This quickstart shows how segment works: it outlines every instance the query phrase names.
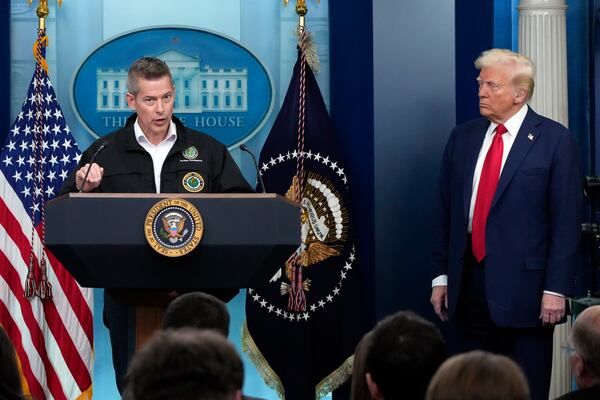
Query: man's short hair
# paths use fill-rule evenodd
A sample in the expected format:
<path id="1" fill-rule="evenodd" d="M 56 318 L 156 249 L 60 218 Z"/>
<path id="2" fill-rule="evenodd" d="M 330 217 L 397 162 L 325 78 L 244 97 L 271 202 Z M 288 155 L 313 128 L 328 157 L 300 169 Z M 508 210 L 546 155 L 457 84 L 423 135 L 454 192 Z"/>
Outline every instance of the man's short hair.
<path id="1" fill-rule="evenodd" d="M 172 76 L 168 65 L 163 61 L 157 58 L 151 57 L 142 57 L 133 63 L 129 69 L 128 74 L 128 80 L 127 85 L 129 94 L 136 95 L 139 91 L 138 79 L 153 80 L 157 80 L 166 76 L 168 76 L 172 85 Z"/>
<path id="2" fill-rule="evenodd" d="M 175 330 L 159 331 L 134 357 L 127 375 L 127 386 L 124 397 L 128 400 L 168 400 L 172 399 L 185 400 L 230 400 L 243 385 L 243 364 L 232 344 L 223 336 L 213 331 L 188 328 Z"/>
<path id="3" fill-rule="evenodd" d="M 453 400 L 457 399 L 468 400 L 477 400 L 481 399 L 492 400 L 529 400 L 529 389 L 527 381 L 520 367 L 508 357 L 481 351 L 472 351 L 451 357 L 442 364 L 432 379 L 427 392 L 426 400 Z"/>
<path id="4" fill-rule="evenodd" d="M 576 319 L 572 330 L 571 339 L 574 349 L 581 357 L 590 373 L 597 378 L 600 378 L 600 306 L 592 306 L 584 310 Z"/>
<path id="5" fill-rule="evenodd" d="M 380 392 L 385 399 L 408 398 L 423 398 L 431 378 L 445 357 L 445 343 L 441 334 L 435 325 L 410 311 L 401 311 L 387 317 L 377 324 L 371 334 L 366 356 L 366 372 L 370 373 Z"/>
<path id="6" fill-rule="evenodd" d="M 491 49 L 482 52 L 475 62 L 475 67 L 479 70 L 485 67 L 489 67 L 501 64 L 510 64 L 514 65 L 514 72 L 512 78 L 512 82 L 516 87 L 520 87 L 527 90 L 527 95 L 525 101 L 529 101 L 533 95 L 535 84 L 534 78 L 535 72 L 533 61 L 525 56 L 506 49 Z"/>
<path id="7" fill-rule="evenodd" d="M 188 327 L 202 329 L 212 329 L 218 331 L 227 337 L 229 332 L 230 316 L 226 306 L 221 300 L 209 294 L 201 292 L 189 292 L 178 297 L 170 303 L 166 310 L 163 322 L 163 329 Z"/>

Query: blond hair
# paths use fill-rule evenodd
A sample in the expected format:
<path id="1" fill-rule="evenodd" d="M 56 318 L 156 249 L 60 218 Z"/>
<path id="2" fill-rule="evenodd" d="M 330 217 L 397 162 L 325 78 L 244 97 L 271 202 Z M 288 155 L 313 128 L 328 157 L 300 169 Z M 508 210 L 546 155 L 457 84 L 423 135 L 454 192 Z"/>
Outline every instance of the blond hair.
<path id="1" fill-rule="evenodd" d="M 512 64 L 514 68 L 512 79 L 512 83 L 519 88 L 523 88 L 527 91 L 526 102 L 530 100 L 533 95 L 535 83 L 534 80 L 535 68 L 532 60 L 525 56 L 506 49 L 492 49 L 482 52 L 475 62 L 475 67 L 479 70 L 485 67 L 489 67 L 501 64 Z"/>

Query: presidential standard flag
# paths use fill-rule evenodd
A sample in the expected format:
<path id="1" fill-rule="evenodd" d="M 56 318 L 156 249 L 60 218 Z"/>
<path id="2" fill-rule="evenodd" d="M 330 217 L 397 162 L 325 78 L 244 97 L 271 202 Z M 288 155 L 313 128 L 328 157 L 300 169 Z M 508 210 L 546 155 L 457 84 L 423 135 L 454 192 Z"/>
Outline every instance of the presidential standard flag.
<path id="1" fill-rule="evenodd" d="M 358 269 L 350 219 L 348 179 L 335 139 L 331 123 L 317 83 L 304 55 L 308 52 L 301 50 L 285 100 L 261 152 L 259 166 L 267 192 L 276 192 L 301 203 L 301 212 L 298 216 L 298 232 L 302 244 L 272 278 L 261 287 L 248 289 L 246 307 L 247 319 L 243 334 L 243 347 L 269 385 L 287 400 L 303 400 L 320 398 L 342 384 L 351 374 L 353 352 L 362 332 Z M 305 36 L 301 35 L 301 42 L 306 43 Z"/>
<path id="2" fill-rule="evenodd" d="M 45 50 L 48 41 L 44 30 L 39 30 L 34 50 L 36 61 L 35 71 L 25 100 L 0 153 L 0 324 L 15 346 L 26 391 L 36 400 L 53 399 L 91 399 L 92 391 L 93 298 L 91 289 L 82 289 L 61 264 L 44 245 L 45 203 L 56 196 L 68 174 L 78 164 L 80 152 L 67 126 L 48 75 Z"/>

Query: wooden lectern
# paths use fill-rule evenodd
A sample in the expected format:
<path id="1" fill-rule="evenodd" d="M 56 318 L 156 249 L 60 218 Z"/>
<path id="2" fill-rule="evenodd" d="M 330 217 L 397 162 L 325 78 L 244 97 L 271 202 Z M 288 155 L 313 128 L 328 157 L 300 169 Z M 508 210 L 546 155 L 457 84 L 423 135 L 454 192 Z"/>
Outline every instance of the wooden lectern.
<path id="1" fill-rule="evenodd" d="M 299 217 L 299 205 L 275 194 L 114 194 L 70 193 L 48 202 L 46 206 L 46 245 L 70 272 L 81 286 L 108 289 L 117 294 L 121 301 L 136 305 L 136 349 L 161 325 L 165 307 L 169 300 L 167 293 L 175 289 L 224 288 L 258 287 L 266 284 L 300 244 Z M 182 257 L 165 257 L 151 248 L 144 234 L 144 221 L 149 210 L 159 201 L 172 198 L 185 199 L 197 208 L 203 218 L 204 232 L 198 247 Z"/>

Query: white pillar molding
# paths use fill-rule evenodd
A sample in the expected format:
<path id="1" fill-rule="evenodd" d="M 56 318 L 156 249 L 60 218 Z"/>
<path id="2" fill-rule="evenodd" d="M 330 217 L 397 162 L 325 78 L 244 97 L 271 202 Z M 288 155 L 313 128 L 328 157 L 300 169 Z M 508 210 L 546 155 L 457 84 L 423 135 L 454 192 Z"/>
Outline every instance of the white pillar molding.
<path id="1" fill-rule="evenodd" d="M 568 96 L 567 73 L 566 28 L 566 0 L 520 0 L 518 7 L 519 13 L 519 52 L 533 60 L 536 68 L 536 74 L 534 95 L 530 102 L 531 107 L 538 113 L 568 126 Z M 550 399 L 570 391 L 570 368 L 569 361 L 566 356 L 561 350 L 561 346 L 568 338 L 570 330 L 570 324 L 562 324 L 557 327 L 554 333 L 552 379 L 550 390 Z"/>
<path id="2" fill-rule="evenodd" d="M 568 97 L 567 74 L 566 27 L 566 0 L 520 0 L 518 7 L 519 13 L 519 52 L 533 60 L 536 68 L 535 90 L 530 105 L 538 113 L 568 126 Z"/>

